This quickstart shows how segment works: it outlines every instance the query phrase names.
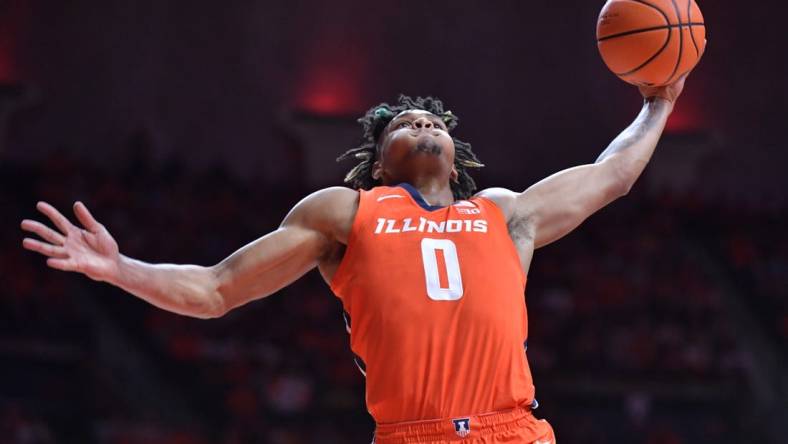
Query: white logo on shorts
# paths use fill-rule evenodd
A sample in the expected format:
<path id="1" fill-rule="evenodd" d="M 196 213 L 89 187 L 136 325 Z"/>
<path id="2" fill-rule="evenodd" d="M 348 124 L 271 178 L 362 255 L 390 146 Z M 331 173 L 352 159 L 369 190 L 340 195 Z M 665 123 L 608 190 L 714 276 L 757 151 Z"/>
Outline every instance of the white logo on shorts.
<path id="1" fill-rule="evenodd" d="M 462 418 L 458 419 L 454 419 L 453 421 L 456 433 L 462 438 L 464 438 L 470 434 L 470 418 Z"/>

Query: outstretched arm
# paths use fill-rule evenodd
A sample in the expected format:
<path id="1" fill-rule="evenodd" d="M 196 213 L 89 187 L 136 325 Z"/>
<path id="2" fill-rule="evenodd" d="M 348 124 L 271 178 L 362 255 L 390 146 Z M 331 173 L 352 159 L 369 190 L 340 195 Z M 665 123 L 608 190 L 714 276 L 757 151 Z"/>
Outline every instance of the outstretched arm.
<path id="1" fill-rule="evenodd" d="M 29 238 L 23 240 L 23 247 L 49 257 L 46 264 L 59 270 L 80 272 L 97 281 L 104 281 L 119 287 L 162 309 L 189 316 L 204 318 L 217 317 L 236 307 L 271 294 L 295 280 L 314 267 L 336 242 L 346 242 L 345 228 L 352 220 L 357 202 L 357 192 L 344 188 L 336 187 L 319 191 L 305 198 L 292 209 L 278 229 L 248 244 L 214 266 L 163 264 L 151 264 L 127 257 L 119 253 L 117 244 L 104 226 L 97 222 L 81 202 L 74 203 L 74 213 L 85 228 L 75 226 L 52 206 L 41 201 L 36 207 L 55 224 L 59 232 L 33 220 L 24 220 L 21 225 L 24 230 L 38 234 L 45 242 Z"/>
<path id="2" fill-rule="evenodd" d="M 515 221 L 526 228 L 525 235 L 532 240 L 535 248 L 546 245 L 566 235 L 592 214 L 619 197 L 627 194 L 650 160 L 676 100 L 683 88 L 685 76 L 673 84 L 659 88 L 640 88 L 645 100 L 641 111 L 633 123 L 614 139 L 593 164 L 578 166 L 557 173 L 537 183 L 520 194 L 498 188 L 482 191 L 480 195 L 492 198 L 500 205 L 509 222 Z"/>

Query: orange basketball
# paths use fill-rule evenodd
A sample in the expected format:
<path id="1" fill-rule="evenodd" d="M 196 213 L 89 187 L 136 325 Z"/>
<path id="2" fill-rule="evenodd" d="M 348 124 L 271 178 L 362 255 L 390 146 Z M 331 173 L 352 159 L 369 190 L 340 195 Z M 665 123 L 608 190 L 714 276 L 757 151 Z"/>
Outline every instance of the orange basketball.
<path id="1" fill-rule="evenodd" d="M 608 0 L 600 14 L 597 26 L 597 38 L 599 51 L 608 68 L 625 81 L 636 85 L 653 86 L 665 85 L 674 81 L 696 65 L 705 48 L 705 29 L 704 20 L 699 8 L 694 0 Z"/>

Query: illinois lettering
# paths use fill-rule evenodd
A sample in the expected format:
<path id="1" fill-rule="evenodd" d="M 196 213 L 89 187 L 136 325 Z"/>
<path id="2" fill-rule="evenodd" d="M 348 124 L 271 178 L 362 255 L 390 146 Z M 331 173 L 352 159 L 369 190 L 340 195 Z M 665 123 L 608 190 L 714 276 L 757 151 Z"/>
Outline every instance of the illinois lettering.
<path id="1" fill-rule="evenodd" d="M 483 219 L 450 219 L 438 222 L 421 217 L 417 218 L 419 219 L 407 218 L 399 220 L 395 219 L 378 218 L 374 233 L 377 234 L 390 234 L 414 232 L 431 233 L 479 232 L 480 233 L 486 233 L 488 229 L 487 221 Z"/>

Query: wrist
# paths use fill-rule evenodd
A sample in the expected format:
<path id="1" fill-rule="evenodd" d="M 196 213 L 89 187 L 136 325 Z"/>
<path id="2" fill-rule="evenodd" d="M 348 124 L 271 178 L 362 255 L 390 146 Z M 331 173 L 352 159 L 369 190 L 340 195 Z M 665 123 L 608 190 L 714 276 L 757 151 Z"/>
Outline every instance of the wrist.
<path id="1" fill-rule="evenodd" d="M 656 109 L 661 111 L 665 111 L 668 113 L 672 112 L 674 106 L 674 102 L 665 97 L 655 95 L 655 96 L 644 97 L 644 107 Z"/>
<path id="2" fill-rule="evenodd" d="M 130 272 L 133 265 L 133 259 L 129 258 L 119 253 L 118 254 L 114 262 L 114 266 L 104 280 L 105 282 L 123 288 L 127 286 L 128 282 L 126 282 L 132 273 Z"/>

